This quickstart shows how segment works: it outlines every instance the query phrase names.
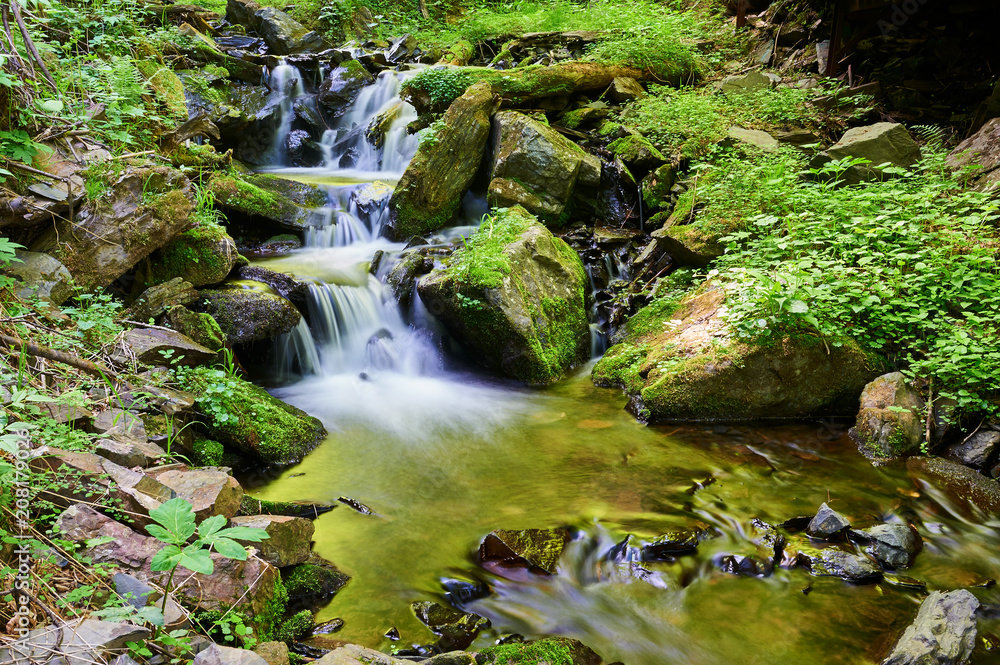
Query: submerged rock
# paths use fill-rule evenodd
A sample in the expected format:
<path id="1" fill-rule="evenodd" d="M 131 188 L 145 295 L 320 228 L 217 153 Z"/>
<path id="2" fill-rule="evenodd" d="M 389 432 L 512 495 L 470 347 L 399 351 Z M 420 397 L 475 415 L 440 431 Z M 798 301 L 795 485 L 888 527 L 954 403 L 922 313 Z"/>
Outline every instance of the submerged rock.
<path id="1" fill-rule="evenodd" d="M 987 477 L 972 469 L 938 457 L 912 457 L 907 460 L 907 468 L 911 475 L 926 478 L 933 485 L 940 487 L 959 499 L 970 503 L 986 513 L 993 513 L 1000 510 L 1000 482 Z"/>
<path id="2" fill-rule="evenodd" d="M 863 455 L 874 461 L 893 459 L 918 452 L 924 437 L 923 414 L 925 408 L 923 399 L 917 391 L 911 387 L 901 373 L 894 372 L 879 377 L 864 387 L 861 397 L 861 407 L 855 427 L 849 431 Z"/>
<path id="3" fill-rule="evenodd" d="M 430 601 L 412 603 L 412 608 L 417 618 L 433 632 L 441 637 L 437 646 L 445 652 L 467 648 L 474 640 L 481 630 L 491 626 L 491 622 L 486 618 L 473 613 L 461 612 Z"/>
<path id="4" fill-rule="evenodd" d="M 312 554 L 306 562 L 295 565 L 282 570 L 282 579 L 288 592 L 290 607 L 295 608 L 322 604 L 331 598 L 350 581 L 350 577 L 341 571 L 332 563 L 323 559 L 316 554 Z"/>
<path id="5" fill-rule="evenodd" d="M 482 82 L 471 87 L 449 107 L 444 116 L 443 123 L 431 139 L 424 139 L 399 182 L 389 202 L 390 217 L 385 233 L 390 239 L 401 240 L 446 226 L 458 211 L 462 200 L 472 183 L 484 155 L 490 128 L 490 118 L 499 104 L 489 84 Z"/>
<path id="6" fill-rule="evenodd" d="M 837 576 L 849 581 L 861 583 L 875 582 L 882 576 L 882 570 L 873 560 L 864 555 L 850 552 L 835 548 L 816 549 L 808 547 L 802 547 L 797 550 L 798 563 L 808 569 L 813 576 Z"/>
<path id="7" fill-rule="evenodd" d="M 447 265 L 420 279 L 417 286 L 419 295 L 427 307 L 478 363 L 525 382 L 542 385 L 558 380 L 571 367 L 588 359 L 590 351 L 590 331 L 585 308 L 586 273 L 576 252 L 535 220 L 522 208 L 512 208 L 502 217 L 479 228 L 467 247 L 455 252 Z M 505 239 L 502 244 L 488 242 L 494 232 Z"/>
<path id="8" fill-rule="evenodd" d="M 481 562 L 497 562 L 508 565 L 528 566 L 551 574 L 555 573 L 563 550 L 569 539 L 569 533 L 562 529 L 529 529 L 517 531 L 498 530 L 491 533 L 485 538 L 479 549 L 479 554 Z"/>
<path id="9" fill-rule="evenodd" d="M 821 341 L 788 337 L 765 344 L 749 344 L 730 335 L 724 317 L 725 292 L 710 284 L 667 308 L 655 303 L 636 314 L 626 326 L 624 340 L 610 349 L 593 369 L 592 378 L 598 386 L 621 386 L 633 397 L 628 408 L 642 420 L 753 420 L 855 413 L 858 394 L 877 372 L 869 368 L 881 366 L 880 360 L 865 353 L 853 342 L 828 348 Z"/>
<path id="10" fill-rule="evenodd" d="M 947 592 L 934 591 L 923 602 L 914 621 L 904 632 L 888 657 L 882 661 L 882 665 L 960 665 L 968 663 L 974 649 L 977 633 L 975 613 L 981 604 L 967 589 Z"/>
<path id="11" fill-rule="evenodd" d="M 660 535 L 642 548 L 644 558 L 653 560 L 662 559 L 668 559 L 676 555 L 695 552 L 699 542 L 705 532 L 700 530 L 692 529 L 681 529 Z"/>

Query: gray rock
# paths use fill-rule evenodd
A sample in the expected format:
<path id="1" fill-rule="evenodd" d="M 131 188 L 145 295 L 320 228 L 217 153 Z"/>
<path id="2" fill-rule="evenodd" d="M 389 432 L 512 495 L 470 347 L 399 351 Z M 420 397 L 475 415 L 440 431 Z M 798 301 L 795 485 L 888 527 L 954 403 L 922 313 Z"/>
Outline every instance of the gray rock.
<path id="1" fill-rule="evenodd" d="M 263 657 L 252 651 L 216 645 L 213 645 L 196 655 L 191 665 L 269 665 Z"/>
<path id="2" fill-rule="evenodd" d="M 372 76 L 357 60 L 347 60 L 334 70 L 321 85 L 317 93 L 317 105 L 327 122 L 331 122 L 345 114 L 350 108 L 362 89 L 375 81 Z"/>
<path id="3" fill-rule="evenodd" d="M 901 124 L 884 122 L 869 126 L 854 128 L 845 133 L 840 141 L 815 157 L 810 163 L 811 167 L 816 168 L 832 160 L 839 160 L 849 157 L 868 159 L 870 163 L 866 165 L 853 166 L 844 173 L 843 178 L 847 184 L 889 177 L 878 167 L 886 163 L 898 167 L 910 167 L 921 158 L 920 148 L 905 127 Z"/>
<path id="4" fill-rule="evenodd" d="M 992 191 L 1000 187 L 1000 118 L 994 118 L 985 124 L 978 132 L 961 143 L 948 155 L 947 162 L 956 171 L 968 173 L 974 187 L 987 191 Z"/>
<path id="5" fill-rule="evenodd" d="M 122 436 L 145 440 L 147 436 L 144 423 L 139 414 L 117 408 L 110 408 L 96 414 L 92 422 L 92 431 L 97 434 L 118 433 Z"/>
<path id="6" fill-rule="evenodd" d="M 850 434 L 864 455 L 874 461 L 894 459 L 918 452 L 924 437 L 923 415 L 924 401 L 918 392 L 909 385 L 902 373 L 894 372 L 879 377 L 865 386 L 860 402 L 861 408 L 854 428 L 850 429 Z"/>
<path id="7" fill-rule="evenodd" d="M 823 503 L 817 513 L 810 522 L 807 528 L 807 533 L 812 537 L 823 539 L 828 539 L 842 532 L 850 527 L 850 521 L 832 509 L 825 503 Z"/>
<path id="8" fill-rule="evenodd" d="M 152 635 L 148 629 L 130 624 L 100 621 L 92 619 L 85 619 L 70 622 L 62 627 L 49 626 L 33 630 L 24 638 L 13 643 L 10 647 L 0 649 L 0 663 L 7 665 L 36 665 L 43 663 L 74 665 L 91 665 L 103 657 L 112 656 L 125 649 L 128 642 L 141 642 Z M 53 659 L 53 649 L 58 643 L 64 659 Z"/>
<path id="9" fill-rule="evenodd" d="M 169 470 L 160 474 L 153 470 L 149 472 L 158 481 L 175 492 L 177 496 L 187 499 L 192 505 L 199 521 L 213 515 L 221 515 L 229 519 L 237 513 L 244 494 L 243 489 L 236 480 L 223 471 L 207 469 L 197 469 L 193 470 Z M 311 522 L 306 522 L 311 526 Z"/>
<path id="10" fill-rule="evenodd" d="M 852 582 L 865 583 L 876 582 L 882 575 L 882 570 L 872 559 L 860 554 L 856 554 L 835 548 L 816 549 L 808 548 L 803 548 L 798 551 L 798 563 L 809 569 L 811 575 L 820 576 L 836 576 Z"/>
<path id="11" fill-rule="evenodd" d="M 909 567 L 922 545 L 921 537 L 912 526 L 904 524 L 882 524 L 864 530 L 852 531 L 851 536 L 868 541 L 864 548 L 867 553 L 872 556 L 885 568 L 893 570 L 900 570 Z"/>
<path id="12" fill-rule="evenodd" d="M 975 645 L 977 630 L 975 614 L 981 604 L 967 589 L 947 592 L 934 591 L 924 600 L 913 623 L 906 629 L 888 657 L 883 661 L 881 665 L 961 665 L 969 662 Z"/>
<path id="13" fill-rule="evenodd" d="M 63 304 L 72 294 L 72 276 L 67 268 L 58 260 L 47 254 L 18 249 L 15 253 L 17 260 L 4 267 L 3 272 L 17 278 L 20 283 L 17 288 L 17 295 L 24 299 L 34 296 L 57 305 Z"/>
<path id="14" fill-rule="evenodd" d="M 628 102 L 645 97 L 646 93 L 639 82 L 635 79 L 630 77 L 618 77 L 613 80 L 611 85 L 608 90 L 607 94 L 610 99 L 615 102 Z"/>
<path id="15" fill-rule="evenodd" d="M 263 7 L 255 12 L 256 30 L 268 45 L 270 52 L 276 55 L 286 55 L 308 51 L 322 51 L 330 47 L 319 33 L 311 31 L 284 12 L 271 7 Z"/>
<path id="16" fill-rule="evenodd" d="M 100 440 L 95 449 L 96 454 L 126 468 L 140 467 L 144 468 L 158 463 L 160 459 L 166 456 L 166 452 L 155 443 L 128 437 L 117 436 Z"/>
<path id="17" fill-rule="evenodd" d="M 749 93 L 767 89 L 773 86 L 773 82 L 771 78 L 758 71 L 754 70 L 745 74 L 728 76 L 720 83 L 720 90 L 728 96 Z"/>
<path id="18" fill-rule="evenodd" d="M 189 282 L 185 282 L 180 277 L 146 289 L 124 313 L 123 318 L 143 322 L 160 317 L 167 309 L 192 303 L 198 299 L 198 294 Z"/>
<path id="19" fill-rule="evenodd" d="M 289 652 L 286 643 L 275 641 L 261 643 L 252 650 L 264 659 L 268 665 L 289 665 Z"/>
<path id="20" fill-rule="evenodd" d="M 947 456 L 951 459 L 962 464 L 978 469 L 984 469 L 1000 450 L 1000 432 L 994 431 L 979 431 L 964 441 L 953 445 L 949 447 Z"/>
<path id="21" fill-rule="evenodd" d="M 155 589 L 141 580 L 125 573 L 115 573 L 113 577 L 113 581 L 116 593 L 126 599 L 127 603 L 138 609 L 140 609 L 148 605 L 151 595 L 155 593 Z"/>
<path id="22" fill-rule="evenodd" d="M 765 131 L 745 129 L 737 126 L 733 126 L 728 129 L 727 136 L 735 143 L 749 145 L 760 149 L 767 152 L 777 152 L 779 145 L 779 141 Z"/>
<path id="23" fill-rule="evenodd" d="M 190 338 L 176 331 L 162 329 L 136 328 L 125 332 L 124 340 L 139 361 L 151 365 L 170 365 L 195 366 L 208 363 L 216 358 L 216 352 L 197 343 Z"/>
<path id="24" fill-rule="evenodd" d="M 417 47 L 417 41 L 415 37 L 408 32 L 395 41 L 386 55 L 387 60 L 392 63 L 397 63 L 407 59 L 412 56 Z"/>
<path id="25" fill-rule="evenodd" d="M 259 556 L 272 565 L 281 568 L 302 563 L 309 559 L 311 551 L 311 542 L 315 528 L 313 522 L 307 519 L 297 517 L 264 515 L 233 517 L 230 525 L 264 529 L 269 535 L 268 540 L 251 544 L 259 549 Z"/>

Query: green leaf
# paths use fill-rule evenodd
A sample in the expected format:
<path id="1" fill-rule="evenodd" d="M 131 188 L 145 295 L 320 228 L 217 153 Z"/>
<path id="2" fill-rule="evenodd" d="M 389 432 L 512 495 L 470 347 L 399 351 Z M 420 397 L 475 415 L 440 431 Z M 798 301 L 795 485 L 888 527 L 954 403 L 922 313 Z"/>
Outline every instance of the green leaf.
<path id="1" fill-rule="evenodd" d="M 211 558 L 209 551 L 193 545 L 186 548 L 182 552 L 179 559 L 179 565 L 194 572 L 210 575 L 214 572 L 214 563 Z"/>
<path id="2" fill-rule="evenodd" d="M 164 542 L 179 544 L 186 542 L 196 531 L 195 516 L 192 506 L 187 500 L 179 497 L 169 500 L 149 512 L 149 516 L 163 527 L 166 533 L 159 532 L 167 538 L 149 532 L 155 537 Z"/>
<path id="3" fill-rule="evenodd" d="M 270 538 L 266 531 L 261 528 L 236 526 L 225 529 L 216 534 L 217 537 L 222 537 L 255 542 L 259 542 Z"/>
<path id="4" fill-rule="evenodd" d="M 226 517 L 219 515 L 214 515 L 204 520 L 198 527 L 198 534 L 201 539 L 205 539 L 210 537 L 222 529 L 226 523 Z"/>
<path id="5" fill-rule="evenodd" d="M 63 102 L 58 100 L 47 100 L 38 104 L 42 111 L 44 111 L 48 113 L 57 114 L 63 110 L 64 106 Z"/>
<path id="6" fill-rule="evenodd" d="M 173 570 L 179 563 L 183 554 L 181 548 L 176 545 L 167 545 L 155 554 L 150 563 L 150 569 L 155 572 Z"/>
<path id="7" fill-rule="evenodd" d="M 248 555 L 246 548 L 242 545 L 234 541 L 227 538 L 218 538 L 213 544 L 218 553 L 227 558 L 245 561 Z"/>

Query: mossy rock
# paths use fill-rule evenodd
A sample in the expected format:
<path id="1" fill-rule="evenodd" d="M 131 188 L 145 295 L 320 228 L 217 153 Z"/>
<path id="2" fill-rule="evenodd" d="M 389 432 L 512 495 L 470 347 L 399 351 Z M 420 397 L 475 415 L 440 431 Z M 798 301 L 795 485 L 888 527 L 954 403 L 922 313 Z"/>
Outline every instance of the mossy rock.
<path id="1" fill-rule="evenodd" d="M 143 271 L 145 286 L 149 287 L 179 277 L 197 287 L 220 283 L 225 279 L 237 261 L 238 255 L 235 242 L 221 226 L 214 224 L 202 224 L 178 235 L 165 246 L 150 256 L 148 268 Z"/>
<path id="2" fill-rule="evenodd" d="M 210 467 L 215 467 L 222 466 L 224 461 L 225 450 L 223 445 L 217 441 L 200 437 L 196 437 L 192 443 L 192 460 L 197 466 Z"/>
<path id="3" fill-rule="evenodd" d="M 228 377 L 220 370 L 197 368 L 184 374 L 180 382 L 182 389 L 197 395 L 196 403 L 202 412 L 211 414 L 220 412 L 228 417 L 223 421 L 217 417 L 209 417 L 205 425 L 209 435 L 224 444 L 268 464 L 287 465 L 299 462 L 327 433 L 319 420 L 272 396 L 256 385 L 235 377 Z M 222 391 L 209 392 L 209 387 L 219 387 Z"/>
<path id="4" fill-rule="evenodd" d="M 759 420 L 849 415 L 856 413 L 858 397 L 866 384 L 885 369 L 885 360 L 862 351 L 851 339 L 825 341 L 814 337 L 782 337 L 766 343 L 748 343 L 733 336 L 721 314 L 726 300 L 723 289 L 710 284 L 688 295 L 682 302 L 655 302 L 637 313 L 630 322 L 624 341 L 611 348 L 593 369 L 592 378 L 598 386 L 620 386 L 633 397 L 629 408 L 642 420 L 711 421 Z"/>
<path id="5" fill-rule="evenodd" d="M 275 640 L 290 644 L 306 638 L 311 634 L 315 624 L 313 613 L 309 610 L 303 610 L 290 617 L 282 623 L 275 635 Z"/>
<path id="6" fill-rule="evenodd" d="M 481 650 L 476 662 L 482 665 L 600 665 L 603 659 L 592 650 L 578 641 L 566 638 L 549 638 L 541 640 L 492 646 Z"/>
<path id="7" fill-rule="evenodd" d="M 244 175 L 231 172 L 213 176 L 208 185 L 208 189 L 213 195 L 218 206 L 230 213 L 234 212 L 248 217 L 268 220 L 285 229 L 299 231 L 316 224 L 319 220 L 313 209 L 327 205 L 327 194 L 316 186 L 262 174 Z"/>
<path id="8" fill-rule="evenodd" d="M 459 40 L 445 50 L 437 64 L 442 65 L 463 66 L 468 65 L 469 61 L 475 56 L 475 48 L 473 44 L 467 40 Z"/>
<path id="9" fill-rule="evenodd" d="M 313 559 L 308 562 L 282 569 L 282 579 L 288 590 L 290 602 L 296 607 L 303 606 L 310 606 L 324 602 L 331 598 L 350 581 L 350 577 L 336 568 L 333 564 L 313 554 Z"/>
<path id="10" fill-rule="evenodd" d="M 608 150 L 615 156 L 622 160 L 636 178 L 641 178 L 644 174 L 654 170 L 665 164 L 667 160 L 659 150 L 647 139 L 640 135 L 632 134 L 611 142 L 608 146 Z"/>
<path id="11" fill-rule="evenodd" d="M 872 461 L 883 462 L 919 452 L 925 436 L 924 420 L 926 409 L 925 401 L 920 394 L 899 371 L 880 376 L 865 386 L 860 399 L 860 408 L 855 427 L 851 429 L 850 434 L 857 444 L 860 452 Z"/>
<path id="12" fill-rule="evenodd" d="M 549 384 L 561 378 L 570 368 L 589 358 L 590 336 L 585 306 L 586 273 L 576 252 L 519 206 L 506 211 L 481 227 L 465 247 L 455 252 L 446 266 L 429 274 L 418 282 L 418 293 L 430 312 L 435 315 L 477 362 L 513 378 L 536 385 Z"/>
<path id="13" fill-rule="evenodd" d="M 178 122 L 185 122 L 188 118 L 185 91 L 183 83 L 176 73 L 164 64 L 161 54 L 150 44 L 143 42 L 136 48 L 136 58 L 132 61 L 145 80 L 154 96 L 166 112 L 168 118 Z"/>
<path id="14" fill-rule="evenodd" d="M 301 321 L 301 315 L 292 303 L 279 296 L 252 289 L 206 290 L 201 292 L 204 300 L 206 310 L 215 320 L 228 341 L 233 344 L 240 344 L 271 339 L 279 335 L 290 332 Z"/>
<path id="15" fill-rule="evenodd" d="M 225 335 L 214 318 L 210 314 L 194 312 L 183 306 L 175 306 L 168 310 L 167 317 L 172 328 L 189 337 L 196 342 L 212 350 L 219 351 L 225 346 Z"/>

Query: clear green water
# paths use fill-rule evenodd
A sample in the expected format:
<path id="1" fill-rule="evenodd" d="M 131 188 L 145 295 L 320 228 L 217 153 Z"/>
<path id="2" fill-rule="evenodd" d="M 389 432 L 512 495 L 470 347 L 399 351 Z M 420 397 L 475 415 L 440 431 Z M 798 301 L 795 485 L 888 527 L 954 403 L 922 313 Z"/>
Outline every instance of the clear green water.
<path id="1" fill-rule="evenodd" d="M 341 616 L 347 623 L 337 638 L 387 650 L 436 640 L 410 613 L 411 601 L 442 598 L 441 577 L 488 579 L 500 595 L 469 607 L 492 618 L 496 627 L 473 646 L 485 646 L 502 633 L 516 631 L 530 637 L 552 634 L 579 638 L 611 661 L 637 665 L 665 663 L 878 663 L 913 616 L 922 595 L 883 584 L 856 587 L 834 578 L 813 578 L 802 570 L 779 570 L 768 579 L 741 578 L 720 573 L 712 558 L 746 550 L 738 533 L 754 517 L 774 523 L 814 512 L 824 500 L 861 527 L 896 516 L 917 521 L 926 546 L 908 575 L 941 589 L 962 587 L 998 576 L 997 526 L 951 514 L 948 502 L 909 478 L 903 468 L 874 469 L 857 452 L 843 428 L 811 423 L 778 427 L 643 427 L 624 412 L 620 391 L 594 388 L 586 371 L 542 392 L 484 384 L 472 377 L 425 378 L 390 375 L 365 382 L 346 376 L 306 380 L 279 393 L 324 420 L 332 434 L 303 462 L 255 493 L 265 499 L 334 501 L 343 494 L 369 505 L 377 515 L 362 515 L 343 505 L 316 520 L 315 550 L 354 578 L 318 616 L 318 621 Z M 558 576 L 519 583 L 492 578 L 474 564 L 474 552 L 489 530 L 572 525 L 610 543 L 629 534 L 650 539 L 666 528 L 698 522 L 712 526 L 718 536 L 701 543 L 698 554 L 671 564 L 649 564 L 666 588 L 601 575 L 581 544 L 572 544 Z M 975 663 L 1000 663 L 1000 657 L 979 647 Z M 395 625 L 403 638 L 393 644 L 382 635 Z M 993 590 L 973 589 L 984 601 L 997 601 Z"/>

